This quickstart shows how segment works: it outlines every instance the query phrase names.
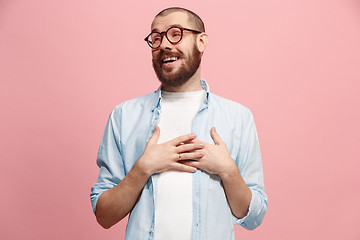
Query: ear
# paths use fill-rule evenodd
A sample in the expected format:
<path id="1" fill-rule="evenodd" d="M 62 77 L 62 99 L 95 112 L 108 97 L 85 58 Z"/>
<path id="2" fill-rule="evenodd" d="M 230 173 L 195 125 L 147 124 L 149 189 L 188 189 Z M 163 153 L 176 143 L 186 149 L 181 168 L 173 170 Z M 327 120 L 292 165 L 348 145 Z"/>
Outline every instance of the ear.
<path id="1" fill-rule="evenodd" d="M 208 35 L 204 32 L 199 34 L 198 33 L 197 40 L 197 46 L 198 50 L 202 53 L 204 52 L 207 46 L 208 42 Z"/>

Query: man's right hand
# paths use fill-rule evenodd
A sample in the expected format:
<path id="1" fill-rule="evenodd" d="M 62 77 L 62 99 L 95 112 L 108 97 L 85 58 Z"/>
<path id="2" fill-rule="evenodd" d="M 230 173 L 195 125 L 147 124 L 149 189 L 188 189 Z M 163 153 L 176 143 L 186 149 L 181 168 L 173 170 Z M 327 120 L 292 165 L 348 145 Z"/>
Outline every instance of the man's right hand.
<path id="1" fill-rule="evenodd" d="M 181 136 L 167 142 L 161 144 L 157 144 L 161 130 L 156 125 L 153 135 L 147 144 L 143 154 L 138 160 L 133 167 L 121 182 L 114 187 L 103 192 L 100 196 L 98 200 L 95 213 L 99 224 L 105 228 L 109 228 L 125 217 L 135 205 L 146 183 L 151 175 L 155 173 L 159 173 L 171 170 L 173 171 L 192 172 L 196 171 L 195 167 L 185 165 L 181 160 L 199 160 L 203 155 L 201 149 L 204 147 L 202 143 L 196 143 L 190 142 L 196 138 L 196 134 L 189 134 Z M 180 160 L 179 154 L 181 154 L 181 158 Z"/>
<path id="2" fill-rule="evenodd" d="M 203 144 L 196 143 L 189 143 L 196 138 L 196 134 L 193 133 L 185 135 L 180 136 L 169 141 L 161 144 L 157 144 L 160 134 L 160 130 L 157 125 L 154 130 L 153 134 L 151 138 L 148 142 L 145 148 L 143 155 L 139 159 L 137 163 L 138 167 L 142 169 L 146 175 L 150 176 L 155 173 L 159 173 L 167 171 L 196 172 L 194 171 L 198 170 L 194 167 L 188 166 L 182 163 L 182 160 L 192 160 L 196 161 L 203 157 L 203 152 L 199 151 L 204 147 Z"/>

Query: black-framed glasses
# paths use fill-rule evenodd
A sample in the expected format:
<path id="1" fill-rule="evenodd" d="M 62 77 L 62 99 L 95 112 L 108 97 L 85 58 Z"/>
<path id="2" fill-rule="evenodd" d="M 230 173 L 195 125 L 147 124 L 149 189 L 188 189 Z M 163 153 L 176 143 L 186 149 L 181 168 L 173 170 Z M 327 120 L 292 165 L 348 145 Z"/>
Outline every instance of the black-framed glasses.
<path id="1" fill-rule="evenodd" d="M 155 49 L 159 48 L 162 42 L 163 38 L 164 34 L 165 35 L 168 41 L 173 44 L 180 42 L 183 36 L 183 31 L 188 31 L 192 32 L 196 34 L 203 33 L 201 32 L 196 30 L 180 27 L 174 26 L 172 27 L 171 27 L 165 31 L 161 32 L 153 32 L 151 33 L 144 39 L 148 44 L 151 48 Z"/>

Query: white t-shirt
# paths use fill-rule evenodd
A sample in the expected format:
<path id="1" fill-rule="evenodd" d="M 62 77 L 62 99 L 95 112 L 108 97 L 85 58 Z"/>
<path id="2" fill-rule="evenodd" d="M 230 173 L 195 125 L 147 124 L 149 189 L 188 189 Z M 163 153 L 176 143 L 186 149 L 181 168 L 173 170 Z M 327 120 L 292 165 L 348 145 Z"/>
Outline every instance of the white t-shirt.
<path id="1" fill-rule="evenodd" d="M 158 185 L 155 203 L 155 215 L 154 240 L 190 240 L 192 233 L 192 173 L 168 171 L 158 175 Z M 158 143 L 162 143 L 173 139 L 179 136 L 191 133 L 193 120 L 200 108 L 206 93 L 204 90 L 189 92 L 166 92 L 162 91 L 162 98 L 159 124 L 160 132 Z"/>

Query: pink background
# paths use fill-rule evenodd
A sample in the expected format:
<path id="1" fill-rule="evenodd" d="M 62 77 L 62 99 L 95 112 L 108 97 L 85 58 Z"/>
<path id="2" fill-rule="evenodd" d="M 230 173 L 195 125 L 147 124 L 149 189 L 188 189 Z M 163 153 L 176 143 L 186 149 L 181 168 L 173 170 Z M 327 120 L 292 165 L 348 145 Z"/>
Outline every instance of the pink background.
<path id="1" fill-rule="evenodd" d="M 95 161 L 98 148 L 108 115 L 114 106 L 127 99 L 142 95 L 156 89 L 159 84 L 152 69 L 150 49 L 142 39 L 149 33 L 152 18 L 162 8 L 178 5 L 192 9 L 204 19 L 211 42 L 203 58 L 203 78 L 208 81 L 213 92 L 239 102 L 251 109 L 255 117 L 262 148 L 265 182 L 269 199 L 269 208 L 263 224 L 255 231 L 247 231 L 236 225 L 237 239 L 360 239 L 360 180 L 359 176 L 360 162 L 359 94 L 360 88 L 360 2 L 353 0 L 272 0 L 246 1 L 242 0 L 204 1 L 134 1 L 62 0 L 57 1 L 35 0 L 0 0 L 0 120 L 1 162 L 0 239 L 123 239 L 126 222 L 124 221 L 107 231 L 98 225 L 92 212 L 89 198 L 90 188 L 97 178 L 98 170 Z"/>

